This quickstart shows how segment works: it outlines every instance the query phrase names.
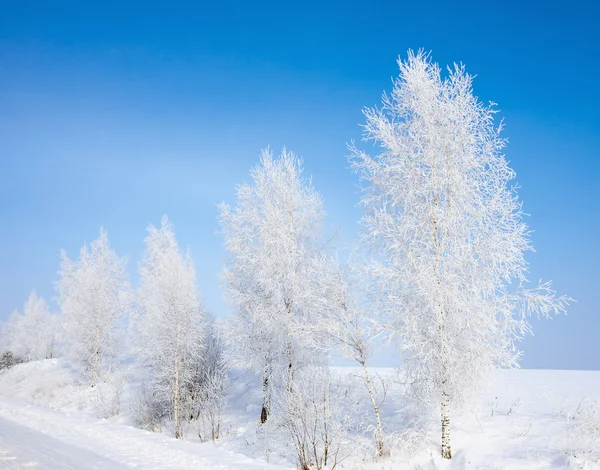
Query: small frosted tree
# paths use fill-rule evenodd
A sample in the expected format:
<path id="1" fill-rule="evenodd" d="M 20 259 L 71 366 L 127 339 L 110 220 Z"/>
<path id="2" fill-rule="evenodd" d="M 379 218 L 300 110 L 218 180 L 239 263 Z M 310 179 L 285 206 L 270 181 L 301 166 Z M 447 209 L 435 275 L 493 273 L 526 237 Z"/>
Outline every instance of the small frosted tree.
<path id="1" fill-rule="evenodd" d="M 18 310 L 14 310 L 11 314 L 6 322 L 3 326 L 3 338 L 2 343 L 3 349 L 11 352 L 14 356 L 18 357 L 22 360 L 28 360 L 29 352 L 29 340 L 24 339 L 23 316 Z"/>
<path id="2" fill-rule="evenodd" d="M 99 238 L 88 245 L 84 245 L 80 251 L 80 258 L 76 261 L 71 261 L 63 250 L 62 261 L 59 273 L 60 278 L 57 283 L 58 299 L 62 314 L 66 354 L 82 364 L 93 387 L 97 383 L 103 371 L 114 367 L 122 346 L 119 323 L 126 313 L 130 302 L 130 290 L 125 271 L 125 260 L 118 257 L 110 247 L 106 231 L 101 228 Z"/>
<path id="3" fill-rule="evenodd" d="M 198 436 L 203 441 L 210 439 L 214 441 L 220 437 L 222 420 L 222 413 L 225 402 L 225 394 L 228 376 L 228 368 L 224 356 L 224 349 L 220 329 L 213 315 L 207 313 L 205 320 L 205 338 L 203 354 L 201 360 L 198 364 L 190 390 L 193 407 L 191 411 L 191 416 L 198 421 Z"/>
<path id="4" fill-rule="evenodd" d="M 385 447 L 380 408 L 383 400 L 367 363 L 373 352 L 375 341 L 379 333 L 365 298 L 361 300 L 360 296 L 367 296 L 366 290 L 361 287 L 351 265 L 340 267 L 333 258 L 323 255 L 316 260 L 317 270 L 320 274 L 322 294 L 314 307 L 318 314 L 318 321 L 308 326 L 309 334 L 315 341 L 315 348 L 324 345 L 335 350 L 345 358 L 360 365 L 362 372 L 362 381 L 368 393 L 375 420 L 374 438 L 377 457 L 386 456 L 388 451 Z M 382 382 L 384 395 L 386 386 Z"/>
<path id="5" fill-rule="evenodd" d="M 375 141 L 382 149 L 378 155 L 370 156 L 353 146 L 353 166 L 366 184 L 361 203 L 364 208 L 364 240 L 376 253 L 369 268 L 388 316 L 389 331 L 399 337 L 404 369 L 415 396 L 430 406 L 441 404 L 442 428 L 442 457 L 451 458 L 450 435 L 450 407 L 461 407 L 494 366 L 515 367 L 520 356 L 515 342 L 531 330 L 527 319 L 533 312 L 546 317 L 564 310 L 569 298 L 556 298 L 548 283 L 527 290 L 525 252 L 532 249 L 518 196 L 509 182 L 516 176 L 501 152 L 506 143 L 500 136 L 501 127 L 494 124 L 494 105 L 484 106 L 472 93 L 472 78 L 462 66 L 455 66 L 444 79 L 439 68 L 425 53 L 409 54 L 407 62 L 399 61 L 400 76 L 395 82 L 391 96 L 383 95 L 383 109 L 366 109 L 365 140 Z"/>
<path id="6" fill-rule="evenodd" d="M 181 438 L 193 387 L 202 359 L 204 347 L 204 321 L 205 313 L 200 303 L 195 286 L 195 270 L 190 255 L 183 256 L 179 250 L 172 226 L 165 215 L 162 220 L 160 229 L 149 225 L 145 252 L 140 268 L 140 285 L 138 293 L 139 314 L 135 322 L 139 335 L 137 354 L 149 378 L 153 395 L 158 402 L 166 403 L 174 424 L 174 433 L 176 438 Z"/>
<path id="7" fill-rule="evenodd" d="M 323 215 L 322 200 L 311 184 L 302 177 L 302 162 L 292 153 L 285 150 L 275 159 L 269 150 L 263 151 L 259 165 L 251 171 L 253 185 L 243 184 L 237 187 L 237 201 L 234 209 L 223 203 L 220 207 L 220 220 L 226 248 L 231 256 L 223 272 L 226 297 L 233 309 L 233 315 L 225 332 L 225 338 L 234 365 L 248 368 L 262 377 L 264 398 L 260 422 L 266 422 L 270 409 L 272 386 L 290 387 L 296 370 L 312 360 L 314 351 L 308 348 L 300 326 L 308 322 L 314 313 L 312 309 L 318 291 L 315 287 L 318 277 L 313 260 L 317 253 Z"/>
<path id="8" fill-rule="evenodd" d="M 23 314 L 14 311 L 9 320 L 7 330 L 8 341 L 7 348 L 17 356 L 29 361 L 48 358 L 52 358 L 54 353 L 56 323 L 57 321 L 55 316 L 50 314 L 45 300 L 32 291 L 28 299 L 24 305 Z"/>

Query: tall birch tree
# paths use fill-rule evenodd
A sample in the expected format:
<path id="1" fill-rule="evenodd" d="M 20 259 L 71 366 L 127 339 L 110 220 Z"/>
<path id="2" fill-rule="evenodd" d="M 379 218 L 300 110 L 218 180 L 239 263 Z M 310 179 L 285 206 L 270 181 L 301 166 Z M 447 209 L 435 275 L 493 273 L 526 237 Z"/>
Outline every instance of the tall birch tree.
<path id="1" fill-rule="evenodd" d="M 352 145 L 352 164 L 365 184 L 362 202 L 365 212 L 363 219 L 364 240 L 376 253 L 369 268 L 385 307 L 389 331 L 399 337 L 404 369 L 415 396 L 432 407 L 437 403 L 441 409 L 442 437 L 442 457 L 451 458 L 450 433 L 450 409 L 464 404 L 494 366 L 516 367 L 520 356 L 516 342 L 532 329 L 527 319 L 533 312 L 546 317 L 564 310 L 569 298 L 556 296 L 547 282 L 528 290 L 526 276 L 528 265 L 524 255 L 532 249 L 520 202 L 511 183 L 515 176 L 502 153 L 506 141 L 499 135 L 503 125 L 495 124 L 495 104 L 483 105 L 472 93 L 472 78 L 462 65 L 455 65 L 443 79 L 439 66 L 426 54 L 409 52 L 407 61 L 399 61 L 400 75 L 395 81 L 391 95 L 384 94 L 382 109 L 366 109 L 365 140 L 379 144 L 380 153 L 372 157 Z"/>
<path id="2" fill-rule="evenodd" d="M 252 185 L 242 184 L 236 190 L 236 204 L 233 209 L 223 202 L 220 207 L 220 220 L 226 248 L 231 255 L 223 272 L 225 292 L 234 313 L 226 331 L 225 340 L 232 354 L 234 365 L 248 368 L 262 377 L 264 397 L 260 422 L 266 422 L 270 410 L 272 386 L 290 387 L 296 370 L 312 360 L 311 349 L 302 338 L 301 325 L 307 322 L 313 313 L 311 306 L 318 291 L 314 286 L 318 276 L 313 261 L 317 252 L 324 212 L 321 198 L 310 182 L 302 177 L 302 162 L 292 153 L 285 150 L 275 159 L 269 150 L 263 150 L 259 165 L 251 171 Z"/>
<path id="3" fill-rule="evenodd" d="M 139 314 L 135 322 L 139 336 L 137 354 L 149 378 L 153 395 L 158 402 L 166 403 L 174 424 L 174 433 L 176 438 L 181 438 L 191 396 L 199 365 L 202 361 L 205 336 L 204 327 L 205 313 L 196 290 L 194 265 L 189 253 L 185 256 L 180 252 L 171 223 L 165 215 L 162 220 L 160 228 L 150 225 L 146 239 L 146 250 L 139 270 L 140 276 L 140 285 L 138 293 Z"/>
<path id="4" fill-rule="evenodd" d="M 125 270 L 126 261 L 118 256 L 110 247 L 106 231 L 102 228 L 98 238 L 89 245 L 85 244 L 81 249 L 79 259 L 75 261 L 70 260 L 64 251 L 61 253 L 62 261 L 59 273 L 60 278 L 56 285 L 58 293 L 58 300 L 62 313 L 66 354 L 82 364 L 92 386 L 98 382 L 103 371 L 111 368 L 115 365 L 122 347 L 119 323 L 127 312 L 131 299 L 130 289 Z"/>

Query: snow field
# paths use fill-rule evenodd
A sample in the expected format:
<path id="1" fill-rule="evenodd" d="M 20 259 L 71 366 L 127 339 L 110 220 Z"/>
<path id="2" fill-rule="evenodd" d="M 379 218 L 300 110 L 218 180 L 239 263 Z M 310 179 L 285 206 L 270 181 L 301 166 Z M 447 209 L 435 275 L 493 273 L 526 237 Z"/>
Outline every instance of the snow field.
<path id="1" fill-rule="evenodd" d="M 106 402 L 99 399 L 102 392 L 79 382 L 68 361 L 61 358 L 20 364 L 0 375 L 0 440 L 8 422 L 28 429 L 18 436 L 28 433 L 40 442 L 28 443 L 41 451 L 43 469 L 43 449 L 49 439 L 58 441 L 61 455 L 96 456 L 100 469 L 108 460 L 126 468 L 278 469 L 295 469 L 295 456 L 284 430 L 258 424 L 261 402 L 261 392 L 258 381 L 238 371 L 232 371 L 224 414 L 222 437 L 216 442 L 200 443 L 194 428 L 187 429 L 186 440 L 174 440 L 168 426 L 156 433 L 141 430 L 131 426 L 130 407 L 136 395 L 136 381 L 130 381 L 125 384 L 122 394 L 120 415 L 104 419 Z M 382 420 L 392 449 L 390 457 L 376 460 L 370 434 L 369 410 L 358 407 L 357 424 L 344 443 L 344 460 L 335 468 L 372 470 L 411 469 L 499 469 L 600 468 L 593 460 L 593 452 L 600 448 L 600 433 L 581 430 L 584 416 L 594 400 L 600 400 L 600 371 L 505 370 L 501 372 L 476 406 L 451 421 L 454 455 L 451 461 L 441 459 L 437 423 L 431 422 L 432 431 L 419 436 L 412 447 L 402 448 L 403 441 L 393 435 L 407 430 L 411 414 L 407 409 L 399 386 L 392 387 L 382 409 Z M 340 367 L 333 371 L 342 378 L 338 385 L 350 391 L 349 399 L 361 402 L 367 398 L 358 380 L 353 377 L 359 369 Z M 392 378 L 395 372 L 390 369 L 373 369 L 379 376 Z"/>

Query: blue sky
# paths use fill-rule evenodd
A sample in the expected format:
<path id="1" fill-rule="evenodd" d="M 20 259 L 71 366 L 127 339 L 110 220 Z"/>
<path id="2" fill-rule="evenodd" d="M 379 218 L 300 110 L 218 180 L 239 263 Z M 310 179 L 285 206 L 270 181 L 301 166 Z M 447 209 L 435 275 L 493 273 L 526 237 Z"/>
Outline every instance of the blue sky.
<path id="1" fill-rule="evenodd" d="M 347 247 L 357 235 L 357 178 L 348 171 L 346 142 L 361 139 L 362 107 L 377 105 L 397 73 L 396 58 L 410 48 L 431 50 L 435 61 L 443 65 L 462 60 L 476 76 L 475 92 L 483 101 L 496 101 L 506 122 L 507 156 L 516 172 L 536 251 L 531 257 L 531 280 L 552 279 L 556 289 L 577 299 L 568 316 L 534 323 L 535 336 L 524 341 L 524 367 L 600 369 L 597 339 L 600 330 L 599 247 L 600 123 L 597 85 L 600 53 L 599 8 L 592 2 L 475 2 L 299 2 L 54 2 L 0 1 L 0 321 L 22 305 L 32 287 L 45 298 L 53 298 L 61 248 L 74 258 L 83 242 L 95 239 L 102 224 L 118 254 L 127 256 L 133 283 L 148 223 L 158 224 L 163 213 L 172 218 L 181 246 L 189 246 L 196 261 L 199 287 L 209 308 L 218 315 L 227 315 L 217 276 L 225 256 L 218 233 L 216 203 L 233 200 L 235 184 L 248 180 L 248 170 L 257 163 L 260 149 L 268 145 L 277 151 L 284 145 L 305 158 L 305 168 L 325 200 L 329 230 L 339 230 L 338 245 Z M 394 363 L 389 353 L 377 357 L 382 366 Z"/>

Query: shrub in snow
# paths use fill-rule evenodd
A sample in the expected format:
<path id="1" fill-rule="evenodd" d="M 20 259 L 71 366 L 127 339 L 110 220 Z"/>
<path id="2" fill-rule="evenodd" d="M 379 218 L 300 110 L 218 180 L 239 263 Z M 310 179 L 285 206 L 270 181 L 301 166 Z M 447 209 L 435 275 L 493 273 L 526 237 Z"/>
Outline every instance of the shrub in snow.
<path id="1" fill-rule="evenodd" d="M 104 374 L 101 382 L 99 382 L 95 388 L 96 398 L 98 405 L 99 417 L 108 418 L 119 415 L 121 410 L 121 399 L 127 378 L 126 372 L 122 369 L 118 369 L 108 374 Z"/>
<path id="2" fill-rule="evenodd" d="M 315 470 L 334 469 L 350 451 L 345 446 L 348 433 L 350 413 L 344 407 L 347 390 L 332 385 L 331 374 L 326 366 L 310 365 L 299 370 L 292 386 L 278 390 L 274 396 L 274 405 L 278 410 L 275 427 L 285 430 L 297 457 L 298 467 L 302 470 Z"/>
<path id="3" fill-rule="evenodd" d="M 22 358 L 14 355 L 12 351 L 4 351 L 0 356 L 0 372 L 8 369 L 20 363 L 24 362 Z"/>
<path id="4" fill-rule="evenodd" d="M 207 314 L 205 349 L 197 372 L 194 377 L 189 393 L 189 412 L 190 420 L 195 422 L 198 435 L 201 441 L 214 440 L 220 438 L 222 426 L 222 414 L 225 401 L 225 397 L 228 375 L 228 370 L 223 356 L 224 352 L 220 332 L 216 325 L 215 318 Z"/>
<path id="5" fill-rule="evenodd" d="M 142 384 L 138 390 L 137 394 L 130 404 L 129 411 L 129 415 L 135 426 L 153 432 L 159 432 L 162 428 L 164 418 L 168 413 L 168 409 L 164 402 L 161 402 L 154 397 L 148 386 Z"/>
<path id="6" fill-rule="evenodd" d="M 570 414 L 570 418 L 575 422 L 572 428 L 563 436 L 561 444 L 562 449 L 570 458 L 570 463 L 573 468 L 578 468 L 587 470 L 600 469 L 600 409 L 597 401 L 585 398 L 579 402 L 579 406 Z"/>
<path id="7" fill-rule="evenodd" d="M 494 105 L 484 106 L 472 93 L 472 79 L 463 66 L 455 66 L 446 78 L 442 78 L 440 68 L 426 54 L 409 52 L 408 61 L 400 62 L 400 77 L 395 81 L 392 94 L 383 96 L 383 109 L 366 109 L 365 139 L 377 142 L 381 148 L 379 155 L 371 156 L 353 146 L 352 165 L 365 183 L 362 204 L 365 210 L 363 240 L 372 249 L 373 257 L 368 268 L 390 333 L 398 338 L 403 367 L 414 396 L 425 409 L 441 411 L 442 456 L 450 459 L 450 409 L 464 406 L 494 366 L 515 367 L 520 355 L 515 343 L 531 330 L 528 320 L 532 312 L 547 317 L 563 311 L 570 298 L 555 297 L 550 285 L 540 283 L 536 288 L 527 289 L 525 252 L 531 249 L 528 229 L 522 218 L 521 204 L 511 183 L 515 175 L 502 153 L 506 141 L 499 136 L 502 126 L 494 124 Z"/>
<path id="8" fill-rule="evenodd" d="M 517 399 L 513 401 L 508 411 L 507 410 L 507 415 L 509 415 L 514 412 L 521 406 L 522 402 L 520 398 L 517 398 Z"/>

